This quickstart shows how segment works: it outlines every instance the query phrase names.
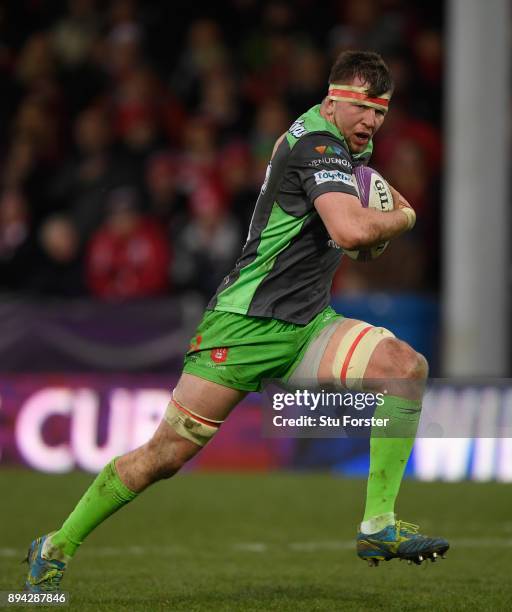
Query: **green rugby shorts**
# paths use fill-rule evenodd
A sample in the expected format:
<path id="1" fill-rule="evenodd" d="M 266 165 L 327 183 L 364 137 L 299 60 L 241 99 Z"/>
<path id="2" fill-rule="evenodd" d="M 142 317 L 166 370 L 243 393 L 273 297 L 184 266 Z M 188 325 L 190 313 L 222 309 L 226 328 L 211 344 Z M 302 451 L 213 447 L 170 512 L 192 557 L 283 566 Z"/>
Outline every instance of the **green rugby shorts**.
<path id="1" fill-rule="evenodd" d="M 206 311 L 192 339 L 184 360 L 184 372 L 197 376 L 234 389 L 245 391 L 260 391 L 264 379 L 278 379 L 286 381 L 300 362 L 309 344 L 320 332 L 326 326 L 343 317 L 335 312 L 331 307 L 327 307 L 317 315 L 305 326 L 268 318 L 253 317 L 222 311 Z"/>

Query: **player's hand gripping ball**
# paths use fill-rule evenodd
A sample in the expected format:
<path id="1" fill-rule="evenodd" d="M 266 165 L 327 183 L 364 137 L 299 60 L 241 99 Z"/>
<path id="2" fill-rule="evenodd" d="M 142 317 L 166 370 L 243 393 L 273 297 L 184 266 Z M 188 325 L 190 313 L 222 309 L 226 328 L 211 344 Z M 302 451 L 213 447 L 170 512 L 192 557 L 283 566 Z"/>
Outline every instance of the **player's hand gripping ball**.
<path id="1" fill-rule="evenodd" d="M 361 204 L 365 208 L 373 208 L 385 212 L 393 210 L 394 206 L 392 194 L 388 184 L 384 178 L 377 172 L 371 168 L 366 166 L 360 166 L 354 169 L 353 178 L 354 182 Z M 344 253 L 354 260 L 361 261 L 368 261 L 376 258 L 380 256 L 387 246 L 389 242 L 385 242 L 366 249 L 352 250 L 344 249 Z"/>

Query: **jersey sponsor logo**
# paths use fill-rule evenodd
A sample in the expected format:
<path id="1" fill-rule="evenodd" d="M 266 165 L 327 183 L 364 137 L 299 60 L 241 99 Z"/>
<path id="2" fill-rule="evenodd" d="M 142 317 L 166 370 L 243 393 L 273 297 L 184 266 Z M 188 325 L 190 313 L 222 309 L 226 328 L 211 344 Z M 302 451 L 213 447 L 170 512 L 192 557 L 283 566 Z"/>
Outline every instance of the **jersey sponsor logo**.
<path id="1" fill-rule="evenodd" d="M 321 158 L 312 159 L 309 163 L 310 167 L 316 167 L 322 164 L 336 164 L 342 166 L 351 172 L 352 171 L 352 167 L 351 163 L 347 160 L 343 158 L 335 157 L 323 157 Z"/>
<path id="2" fill-rule="evenodd" d="M 341 182 L 348 185 L 353 185 L 352 175 L 344 173 L 340 171 L 336 170 L 323 170 L 318 172 L 314 173 L 315 181 L 317 185 L 319 185 L 328 182 Z"/>
<path id="3" fill-rule="evenodd" d="M 228 348 L 224 347 L 220 348 L 216 348 L 212 349 L 211 354 L 211 359 L 216 363 L 221 363 L 225 361 L 226 361 L 228 354 Z"/>
<path id="4" fill-rule="evenodd" d="M 343 148 L 339 146 L 331 145 L 318 145 L 320 146 L 315 146 L 315 151 L 316 151 L 322 155 L 325 154 L 329 154 L 340 155 L 344 153 L 345 152 Z"/>
<path id="5" fill-rule="evenodd" d="M 300 138 L 302 136 L 307 133 L 307 131 L 303 124 L 304 124 L 304 119 L 299 119 L 301 120 L 296 120 L 291 126 L 288 131 L 292 135 L 296 138 Z"/>
<path id="6" fill-rule="evenodd" d="M 345 150 L 341 147 L 337 146 L 332 145 L 334 146 L 329 146 L 327 149 L 327 153 L 332 153 L 336 155 L 341 155 L 344 151 Z"/>

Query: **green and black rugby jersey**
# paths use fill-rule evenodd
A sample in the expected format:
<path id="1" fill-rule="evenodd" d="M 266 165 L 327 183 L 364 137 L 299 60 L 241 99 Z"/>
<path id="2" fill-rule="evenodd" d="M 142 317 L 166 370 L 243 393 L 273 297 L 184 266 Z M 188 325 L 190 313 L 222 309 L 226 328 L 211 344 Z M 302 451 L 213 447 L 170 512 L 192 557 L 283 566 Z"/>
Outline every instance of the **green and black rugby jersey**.
<path id="1" fill-rule="evenodd" d="M 330 237 L 314 206 L 315 199 L 323 193 L 339 192 L 357 195 L 352 179 L 353 166 L 368 162 L 372 149 L 371 141 L 363 154 L 352 155 L 338 129 L 320 115 L 320 105 L 316 105 L 295 121 L 278 147 L 267 169 L 266 176 L 254 210 L 246 243 L 234 269 L 226 276 L 208 305 L 208 309 L 261 317 L 268 317 L 298 324 L 306 324 L 329 304 L 332 280 L 342 255 L 341 249 Z"/>

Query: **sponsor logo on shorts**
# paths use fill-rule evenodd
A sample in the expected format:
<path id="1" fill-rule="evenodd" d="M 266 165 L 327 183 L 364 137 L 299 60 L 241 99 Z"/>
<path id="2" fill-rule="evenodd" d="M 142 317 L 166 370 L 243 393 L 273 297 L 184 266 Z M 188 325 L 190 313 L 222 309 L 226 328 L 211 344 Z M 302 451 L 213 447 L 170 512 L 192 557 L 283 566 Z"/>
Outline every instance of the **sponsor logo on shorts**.
<path id="1" fill-rule="evenodd" d="M 352 179 L 352 175 L 344 173 L 340 171 L 336 170 L 324 170 L 314 173 L 315 181 L 317 185 L 319 185 L 328 182 L 341 182 L 348 185 L 353 185 Z"/>
<path id="2" fill-rule="evenodd" d="M 211 359 L 216 363 L 221 363 L 225 361 L 226 361 L 228 354 L 228 348 L 223 347 L 221 348 L 216 348 L 212 349 L 211 354 Z"/>

